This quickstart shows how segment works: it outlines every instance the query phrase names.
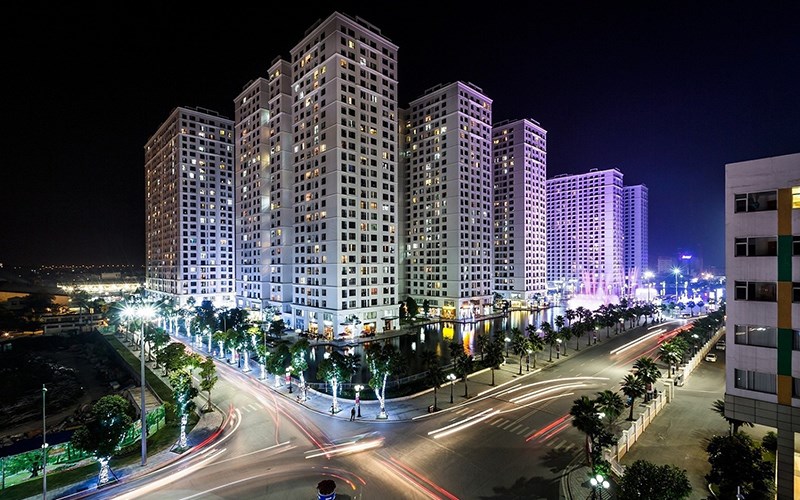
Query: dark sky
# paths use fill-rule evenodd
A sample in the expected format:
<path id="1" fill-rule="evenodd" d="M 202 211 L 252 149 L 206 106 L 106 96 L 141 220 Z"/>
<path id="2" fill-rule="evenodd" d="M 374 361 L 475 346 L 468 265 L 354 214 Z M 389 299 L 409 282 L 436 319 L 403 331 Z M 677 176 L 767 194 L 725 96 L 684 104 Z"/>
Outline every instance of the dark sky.
<path id="1" fill-rule="evenodd" d="M 325 8 L 307 7 L 311 2 L 207 3 L 198 2 L 122 3 L 92 8 L 62 3 L 52 7 L 32 2 L 5 16 L 4 81 L 7 88 L 3 105 L 6 122 L 4 165 L 0 169 L 0 202 L 5 213 L 0 228 L 0 262 L 7 264 L 144 264 L 143 145 L 175 106 L 202 106 L 233 118 L 233 99 L 249 80 L 264 75 L 275 56 L 286 56 L 311 24 L 336 10 L 368 20 L 399 46 L 399 94 L 401 107 L 435 84 L 465 79 L 481 87 L 493 101 L 494 119 L 533 117 L 548 131 L 548 176 L 616 167 L 623 171 L 625 184 L 647 184 L 650 195 L 650 261 L 653 268 L 659 256 L 673 256 L 681 248 L 702 256 L 708 265 L 724 265 L 724 164 L 800 151 L 800 2 L 505 2 L 476 9 L 463 2 L 321 2 Z"/>

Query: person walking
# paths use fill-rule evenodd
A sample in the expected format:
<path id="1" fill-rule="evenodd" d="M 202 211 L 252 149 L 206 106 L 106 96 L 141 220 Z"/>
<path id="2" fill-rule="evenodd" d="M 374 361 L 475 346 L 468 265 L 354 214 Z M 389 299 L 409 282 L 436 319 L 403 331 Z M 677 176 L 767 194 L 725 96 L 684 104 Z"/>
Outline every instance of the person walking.
<path id="1" fill-rule="evenodd" d="M 355 406 L 354 405 L 351 409 L 350 416 L 350 421 L 354 421 L 355 420 L 356 412 Z"/>

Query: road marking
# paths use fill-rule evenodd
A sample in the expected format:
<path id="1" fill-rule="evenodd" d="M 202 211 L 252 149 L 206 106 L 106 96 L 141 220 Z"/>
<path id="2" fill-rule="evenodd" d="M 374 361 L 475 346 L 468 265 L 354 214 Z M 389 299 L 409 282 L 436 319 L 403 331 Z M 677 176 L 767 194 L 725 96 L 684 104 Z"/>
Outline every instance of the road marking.
<path id="1" fill-rule="evenodd" d="M 518 424 L 508 429 L 507 428 L 508 432 L 514 432 L 521 427 L 522 427 L 522 424 Z"/>
<path id="2" fill-rule="evenodd" d="M 527 433 L 530 429 L 530 428 L 526 426 L 516 432 L 517 435 L 521 435 Z"/>
<path id="3" fill-rule="evenodd" d="M 574 445 L 573 443 L 570 443 L 562 450 L 565 451 L 565 452 L 570 450 Z"/>
<path id="4" fill-rule="evenodd" d="M 249 406 L 252 410 L 257 411 L 260 409 L 257 405 L 251 404 Z"/>
<path id="5" fill-rule="evenodd" d="M 488 424 L 493 426 L 499 422 L 503 421 L 505 419 L 501 418 L 497 418 L 495 419 L 494 419 L 487 421 Z"/>
<path id="6" fill-rule="evenodd" d="M 498 426 L 504 430 L 506 430 L 513 425 L 514 422 L 513 421 L 509 421 L 505 424 Z"/>
<path id="7" fill-rule="evenodd" d="M 553 447 L 554 452 L 555 451 L 557 451 L 567 442 L 562 439 L 563 440 L 560 440 L 559 444 Z"/>

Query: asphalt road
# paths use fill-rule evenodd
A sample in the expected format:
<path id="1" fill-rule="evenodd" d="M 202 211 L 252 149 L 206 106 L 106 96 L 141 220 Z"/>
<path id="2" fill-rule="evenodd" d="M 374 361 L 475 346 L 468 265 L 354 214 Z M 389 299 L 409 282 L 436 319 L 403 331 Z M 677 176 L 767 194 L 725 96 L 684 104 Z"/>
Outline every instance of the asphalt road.
<path id="1" fill-rule="evenodd" d="M 235 416 L 221 439 L 201 453 L 161 471 L 98 493 L 97 498 L 191 499 L 196 498 L 253 498 L 314 499 L 316 484 L 323 479 L 334 479 L 338 485 L 337 498 L 472 498 L 489 499 L 512 498 L 559 498 L 559 482 L 568 464 L 582 457 L 584 437 L 572 427 L 569 412 L 573 400 L 609 388 L 615 390 L 638 356 L 658 354 L 659 331 L 665 328 L 666 322 L 606 339 L 605 332 L 599 332 L 599 344 L 586 351 L 586 338 L 580 340 L 582 351 L 575 353 L 575 340 L 569 341 L 569 356 L 553 366 L 540 359 L 536 370 L 517 375 L 517 364 L 497 373 L 497 385 L 492 388 L 486 376 L 469 382 L 470 398 L 463 398 L 463 385 L 456 385 L 455 404 L 445 410 L 430 414 L 422 413 L 414 420 L 381 422 L 369 421 L 351 422 L 309 409 L 281 395 L 230 366 L 219 364 L 220 379 L 213 398 L 221 408 L 234 407 Z M 439 400 L 449 399 L 449 392 L 440 390 Z M 619 352 L 625 345 L 637 339 L 643 340 Z M 347 444 L 355 436 L 362 436 L 353 444 Z M 539 357 L 548 359 L 547 349 Z M 355 453 L 354 447 L 366 448 Z"/>

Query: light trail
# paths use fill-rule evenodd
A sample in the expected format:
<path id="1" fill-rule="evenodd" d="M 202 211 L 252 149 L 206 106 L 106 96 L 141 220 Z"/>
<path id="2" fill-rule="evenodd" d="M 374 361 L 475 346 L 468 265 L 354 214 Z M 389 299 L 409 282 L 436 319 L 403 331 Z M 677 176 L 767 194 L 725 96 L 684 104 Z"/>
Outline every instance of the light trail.
<path id="1" fill-rule="evenodd" d="M 428 435 L 433 435 L 432 438 L 436 439 L 461 431 L 489 418 L 498 414 L 500 410 L 496 410 L 490 408 L 463 420 L 435 430 L 428 432 Z"/>
<path id="2" fill-rule="evenodd" d="M 132 491 L 116 497 L 115 498 L 122 500 L 131 500 L 148 494 L 156 490 L 166 486 L 177 480 L 182 478 L 203 468 L 209 462 L 225 451 L 227 449 L 219 449 L 215 453 L 211 453 L 205 459 L 184 469 L 175 472 L 165 477 L 146 484 Z"/>
<path id="3" fill-rule="evenodd" d="M 529 440 L 535 439 L 557 426 L 565 421 L 571 415 L 567 414 L 552 422 L 538 431 L 534 433 L 527 438 L 526 437 L 526 442 L 531 441 Z"/>
<path id="4" fill-rule="evenodd" d="M 635 346 L 667 331 L 666 329 L 660 329 L 653 332 L 646 334 L 639 338 L 625 344 L 617 348 L 610 351 L 610 354 L 613 355 L 621 353 Z"/>
<path id="5" fill-rule="evenodd" d="M 454 495 L 440 486 L 436 484 L 429 479 L 397 460 L 390 456 L 389 460 L 396 465 L 402 468 L 408 472 L 426 483 L 444 495 L 448 498 L 452 500 L 458 500 L 458 498 Z"/>

